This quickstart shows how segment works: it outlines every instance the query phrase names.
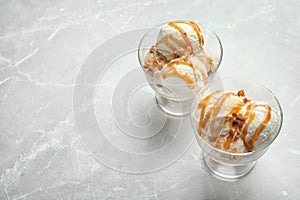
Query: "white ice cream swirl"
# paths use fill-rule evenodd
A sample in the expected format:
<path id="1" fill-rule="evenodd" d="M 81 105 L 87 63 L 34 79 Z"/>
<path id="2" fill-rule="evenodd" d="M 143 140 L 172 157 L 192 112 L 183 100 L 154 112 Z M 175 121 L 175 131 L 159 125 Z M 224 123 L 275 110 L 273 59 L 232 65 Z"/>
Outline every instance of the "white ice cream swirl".
<path id="1" fill-rule="evenodd" d="M 245 95 L 243 90 L 239 90 L 237 94 L 230 92 L 217 91 L 207 96 L 198 103 L 198 115 L 199 119 L 198 130 L 199 135 L 211 144 L 217 148 L 230 152 L 240 153 L 252 151 L 260 147 L 274 131 L 273 128 L 277 126 L 278 116 L 275 110 L 273 110 L 271 106 L 262 102 L 257 102 L 247 98 Z"/>
<path id="2" fill-rule="evenodd" d="M 170 83 L 174 85 L 193 85 L 200 82 L 204 85 L 203 81 L 214 71 L 213 60 L 206 55 L 203 48 L 204 42 L 204 38 L 200 28 L 196 23 L 188 21 L 178 21 L 176 22 L 170 22 L 163 26 L 160 31 L 155 45 L 151 47 L 151 48 L 145 57 L 143 66 L 146 71 L 154 77 L 167 83 Z M 192 89 L 196 87 L 189 87 Z"/>

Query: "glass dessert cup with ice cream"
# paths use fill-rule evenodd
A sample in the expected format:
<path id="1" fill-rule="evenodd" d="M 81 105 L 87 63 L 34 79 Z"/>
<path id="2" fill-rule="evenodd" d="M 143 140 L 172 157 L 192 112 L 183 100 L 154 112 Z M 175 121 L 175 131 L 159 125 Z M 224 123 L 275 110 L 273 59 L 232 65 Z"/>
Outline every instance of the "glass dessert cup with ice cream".
<path id="1" fill-rule="evenodd" d="M 222 59 L 222 45 L 217 35 L 204 26 L 190 21 L 175 21 L 161 24 L 155 27 L 145 34 L 141 40 L 139 45 L 138 54 L 140 64 L 143 70 L 148 83 L 156 93 L 156 100 L 160 108 L 167 113 L 176 116 L 182 116 L 190 113 L 191 104 L 196 93 L 205 85 L 213 79 Z"/>
<path id="2" fill-rule="evenodd" d="M 271 91 L 260 84 L 252 81 L 239 78 L 229 77 L 221 80 L 209 83 L 198 93 L 192 105 L 191 118 L 191 122 L 194 129 L 197 141 L 201 148 L 204 161 L 212 173 L 218 177 L 228 180 L 233 180 L 243 176 L 250 172 L 255 165 L 257 159 L 261 157 L 268 149 L 279 134 L 282 124 L 283 116 L 280 104 L 277 99 Z"/>

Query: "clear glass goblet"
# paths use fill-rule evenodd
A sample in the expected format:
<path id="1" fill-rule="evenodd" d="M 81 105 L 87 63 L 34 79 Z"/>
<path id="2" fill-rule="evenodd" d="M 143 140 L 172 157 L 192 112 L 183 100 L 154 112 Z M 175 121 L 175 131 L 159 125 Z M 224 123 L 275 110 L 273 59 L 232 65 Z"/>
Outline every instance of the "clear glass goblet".
<path id="1" fill-rule="evenodd" d="M 138 56 L 140 64 L 143 70 L 148 83 L 156 93 L 156 100 L 160 108 L 165 112 L 171 115 L 176 116 L 182 116 L 190 113 L 191 104 L 195 95 L 204 85 L 212 80 L 216 73 L 220 65 L 222 58 L 223 53 L 222 46 L 220 40 L 217 35 L 206 27 L 198 23 L 197 23 L 200 28 L 202 33 L 204 37 L 204 44 L 203 48 L 208 56 L 212 59 L 212 63 L 214 67 L 212 72 L 208 75 L 206 79 L 197 81 L 192 84 L 176 84 L 168 83 L 162 79 L 155 78 L 148 72 L 143 67 L 146 54 L 148 53 L 150 48 L 156 44 L 158 36 L 160 32 L 162 27 L 168 23 L 167 22 L 154 27 L 154 28 L 145 34 L 141 40 L 138 49 Z"/>
<path id="2" fill-rule="evenodd" d="M 247 79 L 231 77 L 228 77 L 221 80 L 211 82 L 201 89 L 197 95 L 192 105 L 191 118 L 191 122 L 195 133 L 196 139 L 202 151 L 204 162 L 213 174 L 223 179 L 230 180 L 234 180 L 245 175 L 251 171 L 255 165 L 256 161 L 267 151 L 280 132 L 283 120 L 283 113 L 279 102 L 273 93 L 269 89 L 258 83 Z M 277 120 L 268 131 L 262 131 L 260 135 L 259 145 L 251 151 L 240 153 L 226 151 L 216 147 L 215 143 L 209 141 L 202 136 L 204 131 L 208 134 L 214 135 L 219 133 L 226 129 L 224 128 L 217 133 L 212 132 L 214 129 L 204 129 L 199 122 L 201 113 L 198 104 L 209 95 L 216 91 L 226 92 L 233 92 L 235 93 L 242 89 L 245 91 L 246 97 L 256 101 L 266 103 L 272 107 L 274 116 Z M 223 123 L 225 121 L 210 118 L 210 120 Z"/>

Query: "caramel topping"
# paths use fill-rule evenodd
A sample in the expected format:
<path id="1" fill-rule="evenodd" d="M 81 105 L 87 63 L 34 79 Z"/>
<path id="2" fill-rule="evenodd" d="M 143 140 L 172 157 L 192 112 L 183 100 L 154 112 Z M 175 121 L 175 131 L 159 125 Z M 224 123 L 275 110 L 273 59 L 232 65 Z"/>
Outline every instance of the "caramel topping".
<path id="1" fill-rule="evenodd" d="M 191 46 L 191 43 L 188 37 L 187 38 L 187 34 L 180 26 L 176 25 L 176 22 L 169 22 L 168 25 L 176 29 L 182 36 L 184 40 L 187 45 L 187 46 Z"/>
<path id="2" fill-rule="evenodd" d="M 202 47 L 204 44 L 204 39 L 201 33 L 201 29 L 200 28 L 196 23 L 188 21 L 182 21 L 184 22 L 179 22 L 177 23 L 181 23 L 189 25 L 192 27 L 197 35 L 200 48 L 202 48 Z"/>
<path id="3" fill-rule="evenodd" d="M 213 119 L 216 119 L 217 116 L 221 110 L 226 99 L 232 95 L 234 94 L 230 92 L 231 93 L 226 93 L 220 97 L 217 101 L 214 106 L 214 110 L 213 115 L 212 114 Z M 221 131 L 223 126 L 222 123 L 221 123 L 217 124 L 217 127 L 215 127 L 215 123 L 216 121 L 217 120 L 213 120 L 211 124 L 210 125 L 210 129 L 211 133 L 215 136 L 219 136 L 217 134 Z M 223 123 L 225 123 L 225 119 L 222 120 L 224 121 Z"/>
<path id="4" fill-rule="evenodd" d="M 158 42 L 157 40 L 157 46 L 159 44 L 163 44 L 170 48 L 173 52 L 174 50 L 175 52 L 176 48 L 168 39 L 170 38 L 166 37 L 162 37 Z"/>
<path id="5" fill-rule="evenodd" d="M 203 50 L 204 39 L 200 27 L 196 23 L 188 21 L 180 21 L 176 22 L 169 22 L 168 25 L 177 31 L 175 35 L 171 34 L 167 34 L 158 40 L 155 45 L 150 48 L 147 59 L 145 59 L 143 67 L 148 72 L 153 76 L 154 76 L 157 71 L 161 71 L 166 64 L 168 68 L 165 73 L 162 74 L 162 78 L 165 79 L 169 77 L 174 76 L 178 77 L 184 80 L 193 89 L 193 84 L 199 80 L 205 80 L 213 71 L 213 66 L 212 59 L 207 56 Z M 194 31 L 197 36 L 201 53 L 201 55 L 195 56 L 200 62 L 204 64 L 205 68 L 201 65 L 199 66 L 191 60 L 189 60 L 193 55 L 193 47 L 186 31 L 182 27 L 187 25 L 190 26 Z M 178 70 L 176 65 L 184 65 L 192 68 L 194 72 L 193 75 L 190 75 L 182 73 Z M 159 44 L 163 44 L 167 49 L 167 50 L 172 52 L 172 55 L 165 54 L 162 49 L 160 52 L 157 48 Z M 171 61 L 175 58 L 180 58 L 180 61 Z M 202 56 L 201 59 L 199 56 Z"/>
<path id="6" fill-rule="evenodd" d="M 198 43 L 201 50 L 204 43 L 204 39 L 202 33 L 201 35 L 201 30 L 199 26 L 196 23 L 187 21 L 182 21 L 178 22 L 170 22 L 167 24 L 175 29 L 182 35 L 184 42 L 176 37 L 170 34 L 168 34 L 163 37 L 158 41 L 156 45 L 163 44 L 164 44 L 169 47 L 172 51 L 175 51 L 176 47 L 168 40 L 170 40 L 176 43 L 181 47 L 183 48 L 192 47 L 191 42 L 187 35 L 188 34 L 184 31 L 185 30 L 176 24 L 180 24 L 178 23 L 186 24 L 192 27 L 196 34 L 198 38 Z M 193 49 L 190 50 L 193 52 Z"/>
<path id="7" fill-rule="evenodd" d="M 212 97 L 217 93 L 222 91 L 217 91 L 209 95 L 202 100 L 198 104 L 198 108 L 201 109 L 200 117 L 199 121 L 198 130 L 204 129 L 207 123 L 210 118 L 216 119 L 226 99 L 231 96 L 237 96 L 243 98 L 242 103 L 238 103 L 232 107 L 232 108 L 226 115 L 224 121 L 220 123 L 215 127 L 216 120 L 212 120 L 210 124 L 210 132 L 213 137 L 219 136 L 218 135 L 226 123 L 228 122 L 229 129 L 226 139 L 223 144 L 223 148 L 226 150 L 229 150 L 233 141 L 240 137 L 243 141 L 245 148 L 249 151 L 253 151 L 254 147 L 254 143 L 258 140 L 260 135 L 264 128 L 271 118 L 271 106 L 267 105 L 263 105 L 266 110 L 265 118 L 257 128 L 252 135 L 249 141 L 247 141 L 248 128 L 254 120 L 256 116 L 255 109 L 257 106 L 255 102 L 248 100 L 245 96 L 244 90 L 240 90 L 237 94 L 230 92 L 226 93 L 218 98 L 217 101 L 212 104 L 211 108 L 207 111 L 205 116 L 205 111 L 207 107 L 211 102 Z M 214 146 L 222 149 L 222 145 L 220 138 L 218 138 Z M 239 111 L 246 105 L 246 110 L 244 114 Z M 247 101 L 243 100 L 246 99 Z"/>
<path id="8" fill-rule="evenodd" d="M 174 51 L 176 49 L 172 43 L 168 41 L 170 40 L 178 44 L 179 46 L 184 47 L 185 45 L 185 43 L 181 40 L 170 34 L 168 34 L 166 35 L 159 40 L 157 41 L 156 46 L 163 43 L 164 44 Z"/>
<path id="9" fill-rule="evenodd" d="M 184 65 L 193 68 L 193 65 L 190 63 L 185 62 L 187 61 L 181 60 L 177 60 L 175 61 L 170 62 L 167 64 L 168 68 L 168 72 L 164 73 L 162 77 L 165 79 L 169 77 L 174 76 L 178 77 L 182 79 L 188 84 L 193 84 L 194 82 L 194 80 L 189 76 L 188 75 L 179 73 L 174 65 Z"/>
<path id="10" fill-rule="evenodd" d="M 264 106 L 266 109 L 267 110 L 265 118 L 263 121 L 258 127 L 250 139 L 249 144 L 250 142 L 250 146 L 253 150 L 253 146 L 254 144 L 258 139 L 262 131 L 268 122 L 270 121 L 271 117 L 271 107 L 268 105 L 264 105 Z"/>
<path id="11" fill-rule="evenodd" d="M 253 149 L 253 145 L 249 145 L 246 139 L 246 137 L 248 133 L 248 129 L 250 125 L 253 121 L 255 119 L 255 115 L 254 110 L 256 106 L 256 104 L 254 103 L 251 104 L 246 107 L 246 112 L 245 117 L 247 117 L 249 119 L 247 123 L 242 131 L 242 133 L 241 137 L 243 141 L 246 148 L 250 151 L 254 150 Z"/>
<path id="12" fill-rule="evenodd" d="M 192 64 L 187 62 L 182 59 L 178 60 L 177 60 L 169 62 L 167 65 L 169 67 L 176 65 L 185 65 L 190 67 L 193 68 L 193 65 Z"/>
<path id="13" fill-rule="evenodd" d="M 219 112 L 221 108 L 222 103 L 223 104 L 227 97 L 226 97 L 227 95 L 226 94 L 221 96 L 214 105 L 208 111 L 205 117 L 205 111 L 212 97 L 216 94 L 222 92 L 220 91 L 215 91 L 215 92 L 209 95 L 204 99 L 200 102 L 198 104 L 198 108 L 202 107 L 201 108 L 201 113 L 199 123 L 199 129 L 200 127 L 203 128 L 205 127 L 208 121 L 212 114 L 214 115 L 212 116 L 214 119 Z M 220 128 L 222 128 L 222 126 L 214 127 L 214 120 L 210 125 L 210 130 L 212 134 L 214 137 L 218 135 L 215 133 L 219 133 Z"/>
<path id="14" fill-rule="evenodd" d="M 213 111 L 214 107 L 210 108 L 211 109 L 207 112 L 206 116 L 204 116 L 206 108 L 214 94 L 221 92 L 222 91 L 217 91 L 213 93 L 204 98 L 203 100 L 198 103 L 198 108 L 201 109 L 201 113 L 199 123 L 199 127 L 204 128 L 206 125 L 209 119 L 211 114 Z"/>

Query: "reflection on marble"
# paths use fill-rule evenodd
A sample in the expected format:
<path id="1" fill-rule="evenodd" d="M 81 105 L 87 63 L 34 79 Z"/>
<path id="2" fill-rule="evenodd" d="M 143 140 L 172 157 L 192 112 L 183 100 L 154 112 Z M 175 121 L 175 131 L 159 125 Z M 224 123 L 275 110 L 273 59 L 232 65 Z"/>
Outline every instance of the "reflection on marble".
<path id="1" fill-rule="evenodd" d="M 300 18 L 298 12 L 300 2 L 296 0 L 282 1 L 275 0 L 251 1 L 217 1 L 202 0 L 198 1 L 186 0 L 183 5 L 180 0 L 107 1 L 103 0 L 45 1 L 4 0 L 0 2 L 0 148 L 0 199 L 227 199 L 300 199 L 300 178 L 298 174 L 300 167 L 300 138 L 297 126 L 299 119 L 300 95 L 299 62 L 300 42 L 299 38 L 300 26 Z M 220 70 L 221 76 L 238 75 L 252 78 L 268 86 L 278 97 L 282 105 L 284 113 L 284 124 L 280 135 L 268 153 L 261 158 L 251 174 L 236 182 L 224 182 L 209 175 L 199 156 L 199 149 L 196 143 L 178 160 L 172 165 L 162 170 L 147 174 L 128 174 L 112 170 L 97 162 L 86 150 L 81 143 L 75 130 L 74 117 L 72 111 L 72 95 L 77 74 L 88 55 L 99 45 L 113 35 L 140 27 L 151 26 L 173 18 L 192 19 L 205 24 L 215 30 L 221 38 L 224 48 L 224 57 Z"/>

